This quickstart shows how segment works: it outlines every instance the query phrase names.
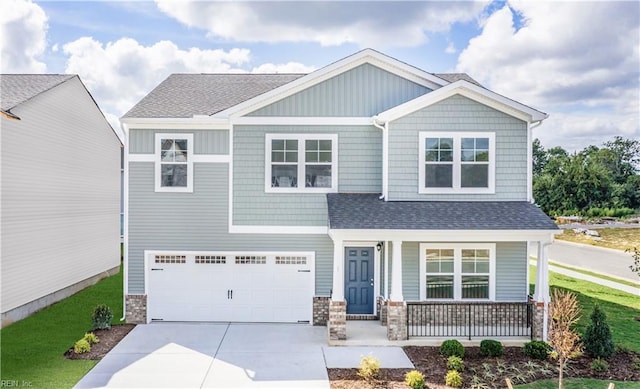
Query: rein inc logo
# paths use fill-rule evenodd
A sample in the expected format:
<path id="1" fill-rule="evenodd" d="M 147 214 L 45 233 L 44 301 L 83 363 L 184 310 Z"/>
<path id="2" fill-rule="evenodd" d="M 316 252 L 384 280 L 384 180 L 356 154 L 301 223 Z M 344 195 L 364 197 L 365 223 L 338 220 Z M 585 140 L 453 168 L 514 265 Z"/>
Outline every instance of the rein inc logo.
<path id="1" fill-rule="evenodd" d="M 0 380 L 0 388 L 7 388 L 11 387 L 15 388 L 20 387 L 32 387 L 32 383 L 30 381 L 20 380 Z"/>

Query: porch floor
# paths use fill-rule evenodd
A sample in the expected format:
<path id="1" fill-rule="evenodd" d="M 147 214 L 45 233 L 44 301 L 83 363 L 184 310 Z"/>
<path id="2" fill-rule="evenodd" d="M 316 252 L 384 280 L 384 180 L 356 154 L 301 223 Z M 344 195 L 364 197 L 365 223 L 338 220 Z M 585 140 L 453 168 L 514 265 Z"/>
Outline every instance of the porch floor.
<path id="1" fill-rule="evenodd" d="M 346 340 L 329 340 L 329 346 L 408 346 L 412 345 L 417 346 L 438 346 L 445 340 L 454 338 L 452 337 L 411 337 L 407 340 L 397 341 L 391 341 L 387 339 L 387 330 L 386 326 L 382 326 L 380 320 L 347 320 L 346 325 Z M 491 339 L 498 340 L 505 346 L 521 346 L 530 341 L 530 337 L 491 337 Z M 480 337 L 470 340 L 466 337 L 459 337 L 458 340 L 465 346 L 478 346 L 483 339 L 488 339 L 485 337 Z"/>

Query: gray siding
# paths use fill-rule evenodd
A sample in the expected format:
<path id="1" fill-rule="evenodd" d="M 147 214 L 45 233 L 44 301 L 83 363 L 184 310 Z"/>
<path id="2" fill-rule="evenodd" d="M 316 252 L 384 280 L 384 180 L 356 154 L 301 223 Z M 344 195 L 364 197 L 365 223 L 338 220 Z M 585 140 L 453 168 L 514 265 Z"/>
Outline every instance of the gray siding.
<path id="1" fill-rule="evenodd" d="M 521 201 L 527 199 L 527 123 L 462 96 L 454 96 L 390 123 L 389 156 L 389 200 L 498 200 Z M 418 194 L 419 131 L 433 131 L 496 132 L 496 169 L 495 194 Z"/>
<path id="2" fill-rule="evenodd" d="M 233 219 L 237 225 L 327 226 L 326 194 L 297 193 L 293 194 L 275 193 L 265 193 L 265 133 L 288 133 L 299 134 L 303 133 L 338 134 L 338 188 L 339 192 L 381 193 L 381 131 L 372 126 L 235 126 L 234 133 Z"/>
<path id="3" fill-rule="evenodd" d="M 1 207 L 2 277 L 1 288 L 2 302 L 1 311 L 4 312 L 31 302 L 118 266 L 120 262 L 119 248 L 120 236 L 120 142 L 85 89 L 77 76 L 11 110 L 22 120 L 1 119 Z"/>
<path id="4" fill-rule="evenodd" d="M 528 290 L 527 269 L 528 263 L 527 242 L 506 242 L 497 244 L 496 263 L 496 301 L 526 301 Z"/>
<path id="5" fill-rule="evenodd" d="M 420 282 L 419 259 L 419 242 L 403 242 L 402 247 L 403 264 L 402 268 L 403 274 L 403 296 L 406 301 L 416 301 L 420 299 Z"/>
<path id="6" fill-rule="evenodd" d="M 277 251 L 313 251 L 316 255 L 316 293 L 320 295 L 328 295 L 332 285 L 332 269 L 333 243 L 327 235 L 228 234 L 228 164 L 200 163 L 194 164 L 194 193 L 154 193 L 154 163 L 142 162 L 131 162 L 130 166 L 129 241 L 129 294 L 144 294 L 144 250 L 165 250 L 258 251 L 262 250 Z M 171 208 L 170 212 L 166 211 L 168 203 Z"/>
<path id="7" fill-rule="evenodd" d="M 154 154 L 154 150 L 155 133 L 187 133 L 194 134 L 194 154 L 208 154 L 227 155 L 229 152 L 229 130 L 165 130 L 143 129 L 131 129 L 129 136 L 129 153 L 134 154 Z"/>
<path id="8" fill-rule="evenodd" d="M 364 64 L 339 75 L 251 113 L 247 116 L 322 116 L 369 117 L 422 95 L 430 91 L 430 89 L 388 72 L 370 64 Z"/>

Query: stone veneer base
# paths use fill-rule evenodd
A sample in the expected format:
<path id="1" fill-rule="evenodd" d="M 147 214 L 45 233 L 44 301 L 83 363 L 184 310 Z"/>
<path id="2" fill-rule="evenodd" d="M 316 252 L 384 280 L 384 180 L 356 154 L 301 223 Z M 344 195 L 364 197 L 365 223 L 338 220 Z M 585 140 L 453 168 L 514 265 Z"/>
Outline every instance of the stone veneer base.
<path id="1" fill-rule="evenodd" d="M 387 301 L 387 338 L 392 341 L 399 340 L 408 340 L 407 325 L 407 309 L 406 302 L 402 301 Z"/>
<path id="2" fill-rule="evenodd" d="M 147 322 L 147 295 L 128 295 L 125 297 L 126 311 L 125 319 L 127 323 L 139 324 L 143 324 Z"/>
<path id="3" fill-rule="evenodd" d="M 336 301 L 330 300 L 329 305 L 329 319 L 327 323 L 328 331 L 328 336 L 329 340 L 346 340 L 346 301 Z"/>

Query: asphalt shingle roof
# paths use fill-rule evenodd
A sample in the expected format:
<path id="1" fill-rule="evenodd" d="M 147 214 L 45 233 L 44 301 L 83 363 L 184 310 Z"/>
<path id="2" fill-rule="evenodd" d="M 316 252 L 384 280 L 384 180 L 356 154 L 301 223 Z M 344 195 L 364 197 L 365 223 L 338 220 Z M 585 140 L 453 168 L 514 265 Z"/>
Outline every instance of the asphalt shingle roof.
<path id="1" fill-rule="evenodd" d="M 378 194 L 344 194 L 334 193 L 327 196 L 330 229 L 386 229 L 409 230 L 554 230 L 558 229 L 554 222 L 536 206 L 527 202 L 483 201 L 381 201 Z"/>
<path id="2" fill-rule="evenodd" d="M 124 118 L 187 118 L 196 115 L 211 115 L 226 109 L 290 82 L 305 75 L 303 74 L 172 74 L 160 84 L 124 115 Z"/>
<path id="3" fill-rule="evenodd" d="M 18 105 L 72 78 L 77 75 L 54 74 L 2 74 L 0 77 L 0 110 L 7 112 Z"/>

